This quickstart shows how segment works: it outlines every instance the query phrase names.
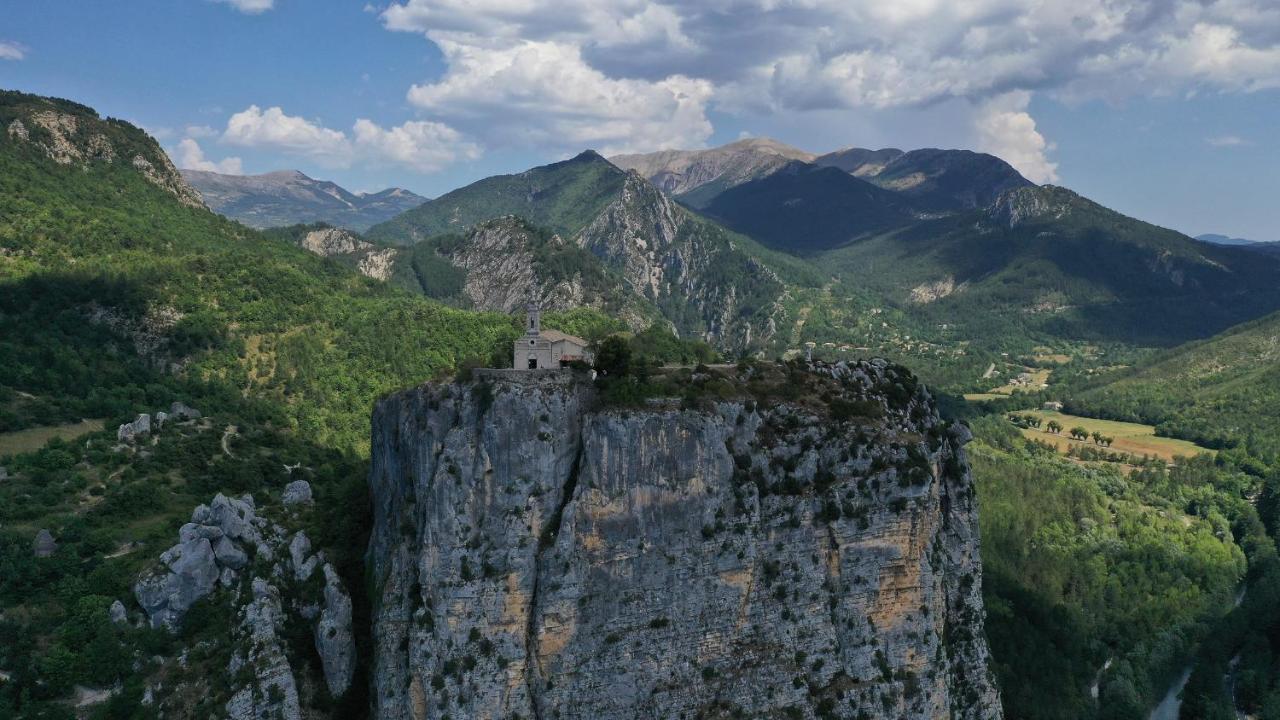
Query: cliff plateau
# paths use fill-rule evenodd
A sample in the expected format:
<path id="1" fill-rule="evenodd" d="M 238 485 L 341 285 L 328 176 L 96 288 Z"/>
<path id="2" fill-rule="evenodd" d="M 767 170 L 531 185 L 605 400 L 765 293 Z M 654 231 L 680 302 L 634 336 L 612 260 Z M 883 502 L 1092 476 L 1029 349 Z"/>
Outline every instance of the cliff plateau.
<path id="1" fill-rule="evenodd" d="M 374 717 L 390 720 L 441 718 L 675 718 L 679 717 L 1000 718 L 985 642 L 974 492 L 963 448 L 968 430 L 940 421 L 929 395 L 905 369 L 875 361 L 852 364 L 741 365 L 738 369 L 686 372 L 690 387 L 684 400 L 653 400 L 641 408 L 602 407 L 590 383 L 572 374 L 495 373 L 464 383 L 424 386 L 387 397 L 375 406 L 370 483 L 375 515 L 369 558 L 375 605 L 373 635 Z"/>

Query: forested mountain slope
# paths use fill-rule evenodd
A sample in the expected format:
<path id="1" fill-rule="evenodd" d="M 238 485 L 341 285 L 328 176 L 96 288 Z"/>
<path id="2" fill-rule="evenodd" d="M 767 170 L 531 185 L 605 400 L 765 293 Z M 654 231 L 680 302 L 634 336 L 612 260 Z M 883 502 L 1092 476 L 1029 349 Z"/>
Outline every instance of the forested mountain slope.
<path id="1" fill-rule="evenodd" d="M 354 448 L 367 442 L 367 410 L 376 395 L 443 371 L 467 357 L 488 355 L 493 342 L 516 332 L 506 317 L 458 312 L 396 290 L 294 246 L 274 241 L 201 208 L 176 172 L 162 174 L 168 159 L 145 133 L 126 124 L 98 118 L 92 109 L 9 92 L 0 99 L 0 121 L 8 130 L 0 139 L 0 272 L 4 362 L 0 385 L 33 396 L 59 418 L 116 416 L 147 393 L 151 369 L 172 370 L 163 382 L 222 383 L 277 400 L 289 410 L 294 423 L 318 441 Z M 59 135 L 36 132 L 46 124 L 58 129 Z"/>
<path id="2" fill-rule="evenodd" d="M 634 319 L 642 306 L 657 307 L 664 319 L 684 337 L 702 339 L 734 352 L 761 348 L 775 332 L 774 318 L 785 287 L 777 272 L 760 258 L 768 254 L 745 238 L 739 237 L 682 207 L 634 172 L 625 172 L 589 150 L 572 159 L 515 174 L 487 178 L 433 200 L 369 231 L 370 240 L 391 245 L 415 245 L 414 261 L 420 269 L 435 263 L 432 253 L 480 284 L 492 284 L 481 266 L 510 265 L 516 258 L 500 254 L 509 243 L 491 244 L 492 232 L 476 233 L 484 223 L 507 217 L 518 218 L 546 239 L 539 248 L 557 248 L 558 260 L 541 266 L 557 270 L 540 279 L 540 286 L 565 281 L 578 288 L 597 286 L 585 297 L 588 305 L 609 294 L 601 284 L 604 279 L 635 297 L 625 302 L 617 295 L 603 306 L 626 309 Z M 420 270 L 421 286 L 432 295 L 431 280 Z M 466 293 L 476 301 L 477 292 Z"/>
<path id="3" fill-rule="evenodd" d="M 1256 451 L 1274 455 L 1280 450 L 1280 312 L 1231 329 L 1215 337 L 1171 350 L 1107 383 L 1078 395 L 1072 404 L 1087 412 L 1157 425 L 1161 432 L 1220 447 L 1242 442 Z"/>
<path id="4" fill-rule="evenodd" d="M 851 244 L 821 256 L 818 261 L 937 322 L 998 323 L 1013 332 L 1035 331 L 1055 336 L 1120 341 L 1140 345 L 1168 345 L 1201 338 L 1280 308 L 1280 261 L 1236 248 L 1212 246 L 1116 213 L 1061 187 L 1024 187 L 1007 193 L 990 207 L 949 218 L 928 221 Z"/>

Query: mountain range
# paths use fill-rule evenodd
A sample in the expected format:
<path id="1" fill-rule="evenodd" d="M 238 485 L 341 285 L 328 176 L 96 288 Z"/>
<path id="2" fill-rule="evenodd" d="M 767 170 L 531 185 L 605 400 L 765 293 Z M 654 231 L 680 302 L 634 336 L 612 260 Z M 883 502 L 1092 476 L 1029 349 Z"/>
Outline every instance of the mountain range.
<path id="1" fill-rule="evenodd" d="M 1184 694 L 1236 706 L 1223 678 L 1250 678 L 1243 711 L 1278 701 L 1275 529 L 1279 524 L 1280 259 L 1254 249 L 1212 245 L 1119 214 L 1063 187 L 1032 185 L 996 157 L 963 151 L 846 150 L 823 156 L 764 141 L 611 162 L 595 153 L 473 183 L 360 232 L 315 220 L 261 231 L 216 214 L 145 131 L 66 100 L 0 91 L 0 441 L 0 560 L 0 717 L 95 717 L 317 717 L 601 716 L 1002 717 L 1042 720 L 1145 716 L 1187 660 L 1204 681 Z M 1110 446 L 1078 439 L 1062 459 L 1010 421 L 1056 397 L 1077 413 L 1143 422 L 1219 449 L 1188 461 L 1108 457 Z M 477 366 L 507 365 L 527 299 L 545 304 L 544 327 L 589 337 L 610 349 L 600 377 L 471 372 Z M 1049 385 L 937 412 L 996 365 L 1035 364 Z"/>
<path id="2" fill-rule="evenodd" d="M 622 314 L 633 328 L 659 316 L 683 336 L 699 338 L 736 351 L 762 347 L 772 337 L 784 287 L 777 268 L 765 261 L 768 251 L 678 204 L 637 173 L 623 171 L 595 152 L 587 151 L 571 159 L 516 174 L 490 177 L 444 195 L 367 231 L 369 240 L 389 246 L 411 246 L 422 291 L 441 298 L 433 285 L 442 279 L 424 268 L 443 259 L 461 275 L 466 294 L 478 308 L 507 311 L 522 304 L 517 298 L 539 299 L 555 310 L 583 304 Z"/>
<path id="3" fill-rule="evenodd" d="M 844 150 L 818 156 L 768 141 L 745 141 L 713 150 L 655 153 L 614 158 L 619 164 L 646 172 L 650 180 L 673 187 L 676 199 L 769 248 L 801 258 L 839 283 L 828 288 L 828 293 L 870 294 L 920 320 L 918 327 L 958 325 L 968 337 L 1034 332 L 1057 337 L 1120 339 L 1160 346 L 1206 336 L 1280 307 L 1280 262 L 1241 248 L 1209 245 L 1117 213 L 1064 188 L 1034 185 L 995 156 L 961 150 Z M 842 341 L 859 321 L 846 317 L 845 326 L 814 340 Z"/>
<path id="4" fill-rule="evenodd" d="M 286 170 L 257 175 L 229 175 L 205 171 L 185 169 L 180 172 L 187 182 L 198 191 L 207 206 L 218 213 L 258 229 L 321 222 L 340 227 L 361 231 L 423 203 L 426 199 L 402 188 L 390 188 L 374 193 L 353 193 L 332 182 L 313 179 L 296 170 Z"/>

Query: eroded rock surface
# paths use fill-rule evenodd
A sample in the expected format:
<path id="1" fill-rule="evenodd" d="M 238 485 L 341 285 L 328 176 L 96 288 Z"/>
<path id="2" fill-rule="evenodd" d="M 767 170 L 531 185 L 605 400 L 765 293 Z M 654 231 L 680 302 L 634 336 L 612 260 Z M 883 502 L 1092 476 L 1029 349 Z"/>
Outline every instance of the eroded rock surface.
<path id="1" fill-rule="evenodd" d="M 371 480 L 375 518 L 369 558 L 377 595 L 374 622 L 374 717 L 392 720 L 455 718 L 664 718 L 691 717 L 999 718 L 1001 713 L 985 647 L 974 491 L 962 447 L 968 432 L 940 421 L 928 395 L 906 371 L 876 362 L 786 368 L 791 395 L 701 401 L 697 411 L 659 403 L 644 409 L 597 409 L 590 385 L 569 375 L 418 388 L 380 401 L 374 413 Z M 734 377 L 739 387 L 754 385 L 756 369 Z"/>

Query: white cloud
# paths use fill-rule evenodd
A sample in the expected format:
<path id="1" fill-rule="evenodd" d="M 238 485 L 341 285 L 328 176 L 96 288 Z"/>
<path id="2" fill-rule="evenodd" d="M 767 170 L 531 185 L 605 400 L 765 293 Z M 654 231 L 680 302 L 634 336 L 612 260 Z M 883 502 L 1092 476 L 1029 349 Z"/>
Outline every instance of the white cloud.
<path id="1" fill-rule="evenodd" d="M 229 157 L 217 162 L 211 161 L 207 159 L 198 143 L 195 139 L 188 137 L 179 142 L 177 164 L 180 168 L 234 175 L 243 175 L 242 160 L 237 157 Z"/>
<path id="2" fill-rule="evenodd" d="M 215 2 L 225 3 L 230 5 L 240 12 L 248 14 L 259 14 L 274 8 L 274 0 L 212 0 Z"/>
<path id="3" fill-rule="evenodd" d="M 492 144 L 511 140 L 543 146 L 581 148 L 588 145 L 609 153 L 641 149 L 701 146 L 713 131 L 705 110 L 713 88 L 710 82 L 674 75 L 654 81 L 635 79 L 613 79 L 588 65 L 576 45 L 557 42 L 522 41 L 494 47 L 441 37 L 438 41 L 450 68 L 438 82 L 413 86 L 407 95 L 410 102 L 434 115 L 450 119 L 465 118 L 480 129 Z"/>
<path id="4" fill-rule="evenodd" d="M 1031 181 L 1038 183 L 1050 183 L 1058 180 L 1056 163 L 1050 161 L 1047 155 L 1053 148 L 1036 128 L 1036 122 L 1026 110 L 1030 100 L 1030 94 L 1024 91 L 1016 91 L 991 100 L 982 105 L 975 120 L 979 150 L 992 154 L 1006 161 Z"/>
<path id="5" fill-rule="evenodd" d="M 15 42 L 0 40 L 0 60 L 6 60 L 19 61 L 25 59 L 27 50 L 24 46 Z"/>
<path id="6" fill-rule="evenodd" d="M 436 172 L 461 159 L 475 159 L 481 155 L 480 147 L 449 126 L 438 122 L 409 121 L 397 126 L 385 128 L 368 119 L 357 119 L 350 136 L 345 132 L 328 128 L 321 123 L 286 114 L 281 107 L 263 108 L 252 106 L 231 116 L 220 140 L 227 144 L 307 158 L 327 167 L 346 168 L 356 164 L 379 165 L 398 165 L 420 173 Z"/>
<path id="7" fill-rule="evenodd" d="M 245 110 L 232 115 L 222 136 L 223 142 L 242 147 L 273 149 L 291 154 L 308 157 L 324 165 L 343 167 L 349 165 L 351 158 L 351 147 L 344 133 L 329 129 L 300 117 L 286 115 L 280 107 L 271 107 L 263 110 L 255 104 Z"/>
<path id="8" fill-rule="evenodd" d="M 368 119 L 358 119 L 353 128 L 355 150 L 374 161 L 390 162 L 424 173 L 436 172 L 455 162 L 460 157 L 470 159 L 479 158 L 480 148 L 473 143 L 464 141 L 458 132 L 443 124 L 431 122 L 411 121 L 389 129 L 384 129 Z"/>
<path id="9" fill-rule="evenodd" d="M 1205 142 L 1214 147 L 1231 147 L 1246 146 L 1252 143 L 1240 137 L 1233 135 L 1225 135 L 1207 138 Z"/>
<path id="10" fill-rule="evenodd" d="M 935 107 L 959 99 L 990 123 L 997 121 L 986 104 L 1015 92 L 1041 94 L 1066 101 L 1212 92 L 1253 92 L 1280 87 L 1280 5 L 1271 0 L 877 0 L 397 0 L 381 14 L 387 29 L 421 33 L 443 50 L 446 74 L 413 87 L 409 99 L 435 118 L 463 117 L 491 145 L 502 137 L 527 142 L 643 148 L 698 144 L 710 135 L 709 112 L 779 117 L 798 112 L 840 112 L 864 115 L 897 108 Z M 1004 111 L 1005 136 L 1029 125 L 1020 137 L 1043 140 L 1024 109 Z M 1040 173 L 1052 176 L 1050 164 L 1041 164 Z"/>

